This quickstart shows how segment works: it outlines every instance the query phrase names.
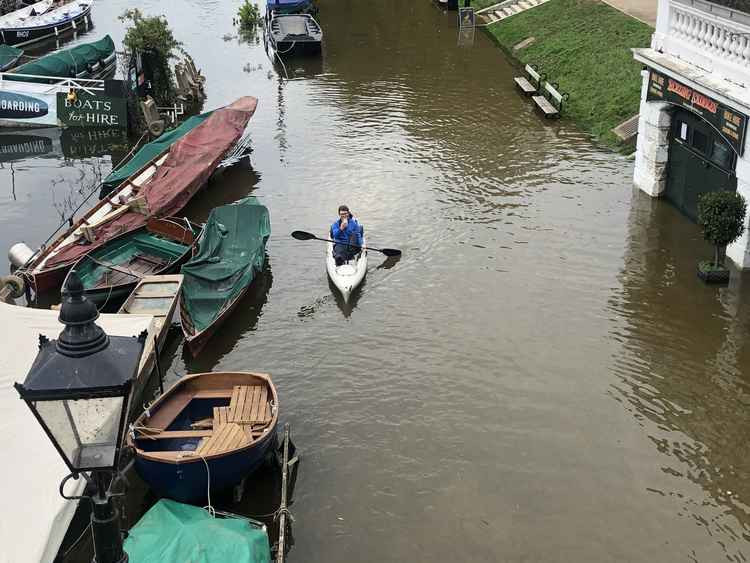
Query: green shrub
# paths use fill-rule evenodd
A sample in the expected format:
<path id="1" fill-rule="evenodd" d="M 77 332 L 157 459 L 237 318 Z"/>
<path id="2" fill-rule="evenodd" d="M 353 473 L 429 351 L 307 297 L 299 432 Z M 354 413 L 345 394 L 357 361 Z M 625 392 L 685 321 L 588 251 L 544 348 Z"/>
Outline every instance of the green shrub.
<path id="1" fill-rule="evenodd" d="M 244 0 L 238 11 L 240 27 L 244 29 L 253 28 L 261 19 L 259 8 L 256 4 L 252 4 L 249 0 Z"/>
<path id="2" fill-rule="evenodd" d="M 178 51 L 182 51 L 182 43 L 175 38 L 166 19 L 162 16 L 144 16 L 140 10 L 136 8 L 125 11 L 118 19 L 128 25 L 123 42 L 126 51 L 130 54 L 139 53 L 147 55 L 153 67 L 153 82 L 154 96 L 158 104 L 163 105 L 171 104 L 175 97 L 175 88 L 171 70 L 169 66 L 169 59 L 176 57 Z"/>
<path id="3" fill-rule="evenodd" d="M 733 191 L 718 191 L 705 193 L 700 196 L 698 202 L 698 224 L 702 227 L 705 239 L 715 247 L 714 262 L 714 267 L 717 267 L 727 245 L 735 241 L 742 235 L 744 228 L 744 221 L 747 207 L 745 199 L 739 194 Z"/>

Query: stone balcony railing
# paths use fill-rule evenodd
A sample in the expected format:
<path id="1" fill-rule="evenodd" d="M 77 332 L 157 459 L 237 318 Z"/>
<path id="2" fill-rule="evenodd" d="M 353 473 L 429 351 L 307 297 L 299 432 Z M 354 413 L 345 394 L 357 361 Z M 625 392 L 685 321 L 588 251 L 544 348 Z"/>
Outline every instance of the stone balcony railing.
<path id="1" fill-rule="evenodd" d="M 750 14 L 712 2 L 700 0 L 659 0 L 659 4 L 656 29 L 652 41 L 652 47 L 719 76 L 724 79 L 743 86 L 750 86 Z"/>

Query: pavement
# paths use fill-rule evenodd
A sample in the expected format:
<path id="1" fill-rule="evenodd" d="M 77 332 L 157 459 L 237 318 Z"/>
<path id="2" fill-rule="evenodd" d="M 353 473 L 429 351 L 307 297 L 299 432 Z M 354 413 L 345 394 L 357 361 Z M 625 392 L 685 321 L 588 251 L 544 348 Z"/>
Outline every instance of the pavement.
<path id="1" fill-rule="evenodd" d="M 602 0 L 607 4 L 624 13 L 650 26 L 655 28 L 656 22 L 658 4 L 658 0 Z"/>

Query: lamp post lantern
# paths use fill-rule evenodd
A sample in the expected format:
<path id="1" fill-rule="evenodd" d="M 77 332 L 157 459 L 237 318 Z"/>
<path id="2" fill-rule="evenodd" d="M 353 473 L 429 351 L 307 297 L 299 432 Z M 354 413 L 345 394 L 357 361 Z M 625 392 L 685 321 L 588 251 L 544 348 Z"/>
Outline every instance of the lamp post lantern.
<path id="1" fill-rule="evenodd" d="M 66 280 L 59 319 L 65 327 L 55 341 L 40 335 L 39 352 L 23 383 L 15 383 L 16 388 L 71 471 L 61 484 L 60 491 L 62 495 L 65 482 L 82 474 L 95 488 L 94 496 L 87 497 L 92 503 L 91 521 L 95 563 L 125 563 L 128 555 L 123 551 L 118 515 L 109 488 L 118 469 L 120 449 L 130 403 L 132 384 L 137 372 L 146 336 L 145 332 L 137 337 L 108 336 L 95 322 L 99 315 L 95 305 L 84 297 L 82 282 L 73 269 Z"/>

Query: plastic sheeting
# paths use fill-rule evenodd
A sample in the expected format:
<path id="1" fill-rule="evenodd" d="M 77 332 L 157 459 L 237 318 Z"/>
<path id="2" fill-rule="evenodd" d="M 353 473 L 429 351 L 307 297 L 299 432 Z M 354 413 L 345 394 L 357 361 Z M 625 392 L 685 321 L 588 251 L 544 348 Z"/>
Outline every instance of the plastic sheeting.
<path id="1" fill-rule="evenodd" d="M 229 106 L 216 110 L 203 122 L 171 146 L 168 156 L 148 182 L 140 188 L 138 195 L 144 197 L 151 216 L 163 217 L 177 215 L 194 195 L 207 181 L 227 153 L 240 138 L 257 105 L 257 98 L 248 96 L 239 99 Z M 95 242 L 85 245 L 69 244 L 46 262 L 45 267 L 50 268 L 71 263 L 116 236 L 136 229 L 144 225 L 149 217 L 136 211 L 130 211 L 94 229 Z"/>
<path id="2" fill-rule="evenodd" d="M 10 305 L 0 302 L 0 340 L 3 344 L 3 352 L 0 357 L 0 449 L 3 453 L 3 462 L 0 466 L 0 495 L 6 508 L 5 516 L 0 521 L 0 563 L 53 562 L 77 506 L 76 501 L 67 501 L 59 495 L 58 488 L 61 480 L 70 472 L 40 426 L 13 386 L 14 382 L 24 380 L 38 351 L 38 338 L 41 333 L 51 339 L 57 338 L 63 327 L 58 320 L 58 312 Z M 153 317 L 133 315 L 101 315 L 97 322 L 109 335 L 134 336 L 145 330 L 149 331 L 149 338 L 153 338 Z M 67 483 L 66 494 L 80 494 L 83 488 L 83 479 Z M 141 369 L 147 360 L 145 354 L 141 361 Z"/>
<path id="3" fill-rule="evenodd" d="M 0 45 L 0 71 L 4 71 L 15 64 L 24 52 L 22 49 L 3 44 L 4 45 Z"/>
<path id="4" fill-rule="evenodd" d="M 181 295 L 181 306 L 190 316 L 196 333 L 204 330 L 213 323 L 226 305 L 251 283 L 257 272 L 261 270 L 265 257 L 265 245 L 270 233 L 270 222 L 267 208 L 259 203 L 255 197 L 249 197 L 232 204 L 218 207 L 212 210 L 199 243 L 199 252 L 181 268 L 184 279 Z"/>
<path id="5" fill-rule="evenodd" d="M 214 518 L 204 509 L 162 498 L 149 510 L 130 531 L 123 545 L 131 563 L 195 562 L 212 563 L 240 562 L 245 563 L 270 563 L 270 549 L 266 531 L 254 526 L 247 520 L 240 518 Z"/>
<path id="6" fill-rule="evenodd" d="M 72 48 L 55 52 L 28 63 L 19 66 L 12 70 L 10 74 L 5 76 L 6 80 L 17 80 L 27 82 L 46 82 L 46 79 L 36 79 L 21 77 L 13 77 L 12 74 L 18 74 L 70 78 L 75 78 L 77 74 L 88 70 L 89 66 L 105 59 L 114 53 L 115 49 L 114 41 L 107 35 L 100 40 L 95 42 L 82 44 Z"/>
<path id="7" fill-rule="evenodd" d="M 207 112 L 189 118 L 178 127 L 163 134 L 152 142 L 146 144 L 125 164 L 110 174 L 102 183 L 102 192 L 108 194 L 128 178 L 164 152 L 173 144 L 208 118 L 212 112 Z"/>

